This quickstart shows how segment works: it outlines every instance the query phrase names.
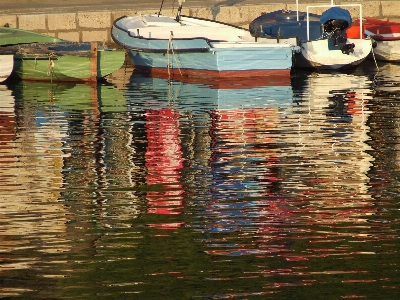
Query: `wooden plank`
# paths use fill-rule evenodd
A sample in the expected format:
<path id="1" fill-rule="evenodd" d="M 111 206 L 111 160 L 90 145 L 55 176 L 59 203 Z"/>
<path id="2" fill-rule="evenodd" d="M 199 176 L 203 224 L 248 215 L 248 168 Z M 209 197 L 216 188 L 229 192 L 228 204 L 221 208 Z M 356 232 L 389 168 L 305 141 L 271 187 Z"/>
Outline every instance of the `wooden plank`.
<path id="1" fill-rule="evenodd" d="M 98 52 L 98 47 L 97 43 L 93 42 L 91 44 L 90 67 L 90 72 L 91 78 L 89 79 L 93 82 L 97 81 L 97 75 L 98 71 L 97 69 L 98 59 L 97 50 Z"/>

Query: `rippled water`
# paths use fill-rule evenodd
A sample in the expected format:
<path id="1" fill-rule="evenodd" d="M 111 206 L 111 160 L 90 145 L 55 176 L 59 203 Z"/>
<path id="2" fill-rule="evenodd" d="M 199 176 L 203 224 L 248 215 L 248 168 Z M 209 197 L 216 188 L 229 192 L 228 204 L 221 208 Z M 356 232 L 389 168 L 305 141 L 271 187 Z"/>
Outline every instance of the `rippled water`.
<path id="1" fill-rule="evenodd" d="M 259 81 L 236 82 L 180 83 L 133 74 L 131 68 L 122 69 L 106 83 L 96 86 L 43 84 L 20 82 L 1 86 L 0 139 L 0 299 L 273 299 L 396 299 L 399 294 L 400 151 L 400 65 L 380 64 L 378 73 L 372 62 L 349 73 L 296 72 L 290 81 L 278 82 L 271 86 Z"/>

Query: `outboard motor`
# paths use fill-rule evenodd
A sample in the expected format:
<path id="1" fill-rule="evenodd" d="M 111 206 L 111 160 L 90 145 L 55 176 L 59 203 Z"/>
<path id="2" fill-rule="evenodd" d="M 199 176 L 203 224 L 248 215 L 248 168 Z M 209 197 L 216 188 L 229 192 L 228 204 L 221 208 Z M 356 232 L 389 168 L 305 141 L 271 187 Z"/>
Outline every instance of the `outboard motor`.
<path id="1" fill-rule="evenodd" d="M 330 19 L 323 24 L 324 31 L 327 32 L 337 32 L 337 31 L 341 32 L 345 30 L 349 27 L 349 24 L 347 20 L 334 19 Z"/>
<path id="2" fill-rule="evenodd" d="M 349 53 L 353 53 L 354 51 L 355 44 L 353 43 L 342 43 L 344 44 L 339 44 L 339 46 L 343 54 L 347 54 L 348 55 Z"/>
<path id="3" fill-rule="evenodd" d="M 353 53 L 355 45 L 352 43 L 345 43 L 348 41 L 345 37 L 345 30 L 350 27 L 352 23 L 352 19 L 350 13 L 346 10 L 339 7 L 331 7 L 322 14 L 320 20 L 323 25 L 324 35 L 333 41 L 335 45 L 339 46 L 343 54 Z"/>

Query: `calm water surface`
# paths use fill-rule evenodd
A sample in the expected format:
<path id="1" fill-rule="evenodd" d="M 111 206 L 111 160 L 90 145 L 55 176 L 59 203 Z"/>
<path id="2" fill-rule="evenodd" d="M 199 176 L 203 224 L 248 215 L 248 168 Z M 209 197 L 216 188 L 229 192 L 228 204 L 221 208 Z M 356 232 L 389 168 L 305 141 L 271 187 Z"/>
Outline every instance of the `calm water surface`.
<path id="1" fill-rule="evenodd" d="M 372 63 L 349 73 L 297 72 L 290 82 L 283 82 L 268 86 L 261 82 L 248 82 L 238 85 L 227 82 L 207 84 L 172 82 L 133 74 L 130 68 L 122 69 L 105 83 L 97 86 L 25 83 L 1 84 L 0 141 L 0 298 L 9 299 L 298 299 L 397 299 L 400 292 L 399 256 L 400 204 L 400 65 L 380 64 L 378 73 Z"/>

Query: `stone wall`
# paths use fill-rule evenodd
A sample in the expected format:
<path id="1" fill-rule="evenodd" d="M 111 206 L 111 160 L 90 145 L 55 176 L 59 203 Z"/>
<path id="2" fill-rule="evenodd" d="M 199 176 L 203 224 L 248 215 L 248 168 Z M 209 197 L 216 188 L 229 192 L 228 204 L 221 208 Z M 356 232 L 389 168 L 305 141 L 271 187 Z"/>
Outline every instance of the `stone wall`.
<path id="1" fill-rule="evenodd" d="M 121 10 L 117 11 L 97 11 L 87 12 L 65 13 L 0 15 L 0 24 L 4 25 L 8 24 L 12 27 L 43 33 L 66 40 L 81 42 L 92 41 L 108 43 L 112 43 L 110 32 L 113 21 L 121 16 L 145 13 L 155 13 L 155 11 L 148 11 Z M 251 5 L 217 6 L 210 8 L 199 7 L 197 8 L 187 8 L 182 10 L 182 14 L 192 16 L 216 20 L 246 27 L 251 21 L 262 13 L 282 9 L 296 10 L 296 5 L 279 4 Z M 400 1 L 362 1 L 362 13 L 363 17 L 370 17 L 391 20 L 400 21 Z M 354 19 L 359 17 L 359 8 L 347 7 Z M 327 8 L 312 8 L 311 12 L 316 13 L 320 13 Z M 298 6 L 300 11 L 306 11 L 307 4 L 303 4 Z M 338 5 L 344 3 L 348 4 L 350 1 L 334 1 Z M 317 5 L 315 2 L 308 5 Z M 356 4 L 361 2 L 353 2 Z"/>

